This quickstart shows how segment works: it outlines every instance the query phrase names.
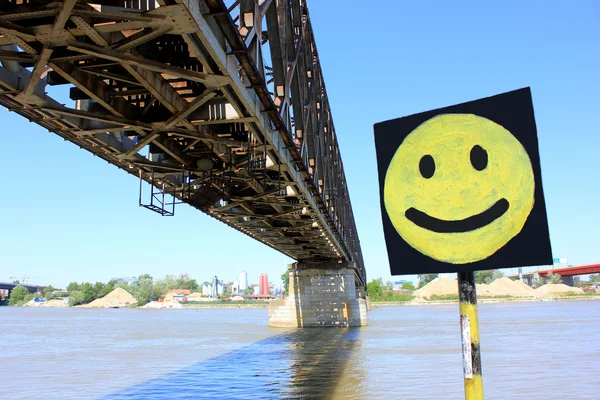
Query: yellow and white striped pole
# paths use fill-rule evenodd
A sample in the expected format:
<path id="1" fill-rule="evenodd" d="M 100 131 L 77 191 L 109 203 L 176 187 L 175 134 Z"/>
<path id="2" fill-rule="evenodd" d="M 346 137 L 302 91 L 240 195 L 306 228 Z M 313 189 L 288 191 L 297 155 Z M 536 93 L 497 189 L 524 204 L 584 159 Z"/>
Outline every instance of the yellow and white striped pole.
<path id="1" fill-rule="evenodd" d="M 481 370 L 480 346 L 475 278 L 473 270 L 469 272 L 458 272 L 460 319 L 462 346 L 462 353 L 464 378 L 465 396 L 466 400 L 484 400 Z"/>

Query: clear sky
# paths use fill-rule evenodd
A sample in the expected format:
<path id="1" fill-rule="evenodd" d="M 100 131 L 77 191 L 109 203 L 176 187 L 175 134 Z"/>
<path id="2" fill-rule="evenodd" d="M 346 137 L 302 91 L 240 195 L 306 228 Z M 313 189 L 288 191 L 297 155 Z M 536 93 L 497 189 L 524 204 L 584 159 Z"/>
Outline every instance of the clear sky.
<path id="1" fill-rule="evenodd" d="M 369 278 L 391 279 L 381 223 L 373 132 L 373 123 L 529 86 L 532 90 L 539 138 L 544 186 L 554 257 L 566 257 L 572 265 L 600 262 L 600 165 L 600 52 L 600 5 L 597 1 L 553 2 L 531 1 L 477 2 L 309 1 L 309 7 Z M 257 283 L 259 273 L 266 272 L 275 283 L 292 260 L 187 206 L 178 206 L 175 217 L 162 217 L 138 206 L 138 183 L 137 179 L 12 113 L 0 109 L 2 148 L 0 166 L 4 171 L 0 193 L 0 282 L 27 273 L 33 283 L 64 286 L 71 281 L 105 281 L 115 276 L 129 276 L 147 272 L 159 278 L 168 273 L 187 272 L 201 282 L 215 275 L 226 281 L 236 279 L 242 270 L 247 271 L 249 283 Z M 63 89 L 60 101 L 69 102 Z"/>

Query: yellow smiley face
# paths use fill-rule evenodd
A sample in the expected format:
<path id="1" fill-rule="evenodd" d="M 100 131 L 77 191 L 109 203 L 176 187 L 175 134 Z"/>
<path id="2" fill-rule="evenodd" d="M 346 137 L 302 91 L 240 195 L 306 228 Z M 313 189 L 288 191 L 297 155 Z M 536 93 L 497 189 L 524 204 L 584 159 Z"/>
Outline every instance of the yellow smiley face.
<path id="1" fill-rule="evenodd" d="M 424 122 L 406 137 L 392 158 L 385 177 L 384 192 L 384 204 L 391 221 L 399 235 L 412 247 L 431 258 L 447 263 L 460 264 L 475 262 L 486 259 L 507 243 L 521 231 L 534 205 L 534 174 L 528 154 L 519 141 L 505 128 L 485 118 L 470 114 L 442 114 Z"/>

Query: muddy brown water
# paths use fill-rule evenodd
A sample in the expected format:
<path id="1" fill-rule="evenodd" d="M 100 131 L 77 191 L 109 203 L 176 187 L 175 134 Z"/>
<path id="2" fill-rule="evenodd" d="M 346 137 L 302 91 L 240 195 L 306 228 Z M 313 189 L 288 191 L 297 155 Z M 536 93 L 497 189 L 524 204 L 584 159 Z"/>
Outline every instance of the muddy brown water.
<path id="1" fill-rule="evenodd" d="M 369 326 L 364 328 L 287 330 L 267 328 L 267 309 L 180 309 L 176 310 L 0 308 L 1 398 L 17 399 L 45 398 L 170 399 L 188 398 L 261 399 L 464 399 L 457 305 L 439 306 L 389 307 L 374 308 L 369 315 Z M 485 399 L 600 399 L 600 301 L 562 301 L 495 304 L 480 304 L 480 322 Z"/>

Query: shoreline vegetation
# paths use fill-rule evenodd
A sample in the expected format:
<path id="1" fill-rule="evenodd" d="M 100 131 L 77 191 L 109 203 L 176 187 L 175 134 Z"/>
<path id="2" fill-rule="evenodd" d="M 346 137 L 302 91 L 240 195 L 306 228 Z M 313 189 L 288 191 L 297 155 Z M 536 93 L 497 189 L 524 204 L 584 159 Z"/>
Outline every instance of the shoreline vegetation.
<path id="1" fill-rule="evenodd" d="M 56 291 L 50 286 L 44 289 L 44 294 L 30 294 L 24 286 L 16 286 L 9 301 L 4 300 L 4 305 L 38 307 L 117 308 L 165 309 L 244 308 L 267 308 L 270 302 L 266 300 L 238 300 L 232 299 L 233 294 L 226 290 L 217 300 L 204 297 L 198 292 L 200 285 L 195 280 L 167 277 L 155 281 L 148 273 L 138 276 L 136 284 L 113 281 L 106 283 L 98 282 L 96 284 L 71 282 L 65 291 Z M 575 300 L 600 300 L 600 292 L 593 290 L 593 285 L 582 283 L 577 288 L 562 284 L 559 276 L 554 276 L 550 279 L 538 282 L 535 288 L 531 287 L 520 281 L 505 277 L 497 270 L 476 272 L 476 284 L 478 304 L 521 302 Z M 411 283 L 405 282 L 401 288 L 394 287 L 390 281 L 384 285 L 381 278 L 373 280 L 366 285 L 371 307 L 388 306 L 412 306 L 458 304 L 458 285 L 456 280 L 441 278 L 436 274 L 419 275 L 419 289 L 415 288 Z M 169 293 L 183 289 L 193 292 L 187 296 L 187 301 L 177 302 Z M 600 281 L 600 275 L 590 275 L 590 283 Z M 287 293 L 287 286 L 284 280 L 284 286 Z"/>
<path id="2" fill-rule="evenodd" d="M 478 304 L 498 303 L 570 300 L 600 300 L 600 293 L 593 290 L 591 286 L 584 284 L 580 284 L 581 287 L 572 287 L 563 284 L 559 275 L 550 276 L 547 280 L 538 281 L 534 289 L 521 281 L 507 278 L 498 270 L 476 272 L 476 285 Z M 458 282 L 453 279 L 441 278 L 436 274 L 419 275 L 419 289 L 415 288 L 411 283 L 405 282 L 400 288 L 394 287 L 390 281 L 384 285 L 381 278 L 375 279 L 368 283 L 367 289 L 372 307 L 384 306 L 431 305 L 458 304 Z M 597 276 L 590 276 L 592 282 L 596 281 Z"/>

